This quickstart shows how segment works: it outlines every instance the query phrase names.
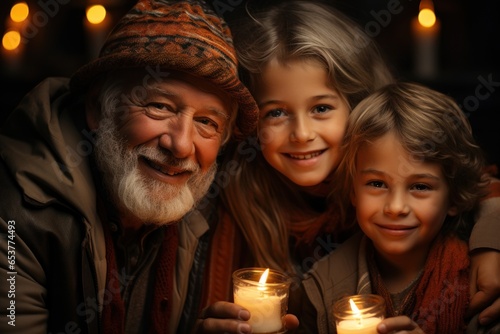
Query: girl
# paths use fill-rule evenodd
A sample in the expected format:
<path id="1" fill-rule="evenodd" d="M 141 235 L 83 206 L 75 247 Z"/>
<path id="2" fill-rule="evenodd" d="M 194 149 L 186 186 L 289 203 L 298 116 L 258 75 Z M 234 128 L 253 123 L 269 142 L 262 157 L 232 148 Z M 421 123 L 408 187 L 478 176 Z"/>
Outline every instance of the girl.
<path id="1" fill-rule="evenodd" d="M 335 323 L 332 318 L 331 305 L 343 295 L 375 293 L 384 297 L 388 319 L 378 326 L 380 332 L 404 331 L 415 333 L 465 333 L 465 314 L 469 301 L 469 264 L 467 239 L 479 201 L 487 192 L 486 181 L 483 177 L 483 162 L 481 150 L 474 142 L 469 124 L 463 113 L 453 100 L 442 94 L 417 84 L 401 83 L 386 86 L 360 103 L 350 115 L 342 148 L 345 155 L 335 175 L 339 181 L 332 189 L 332 199 L 336 202 L 345 202 L 350 199 L 356 210 L 357 221 L 363 233 L 355 236 L 314 267 L 302 284 L 310 303 L 296 314 L 308 315 L 317 313 L 317 317 L 301 317 L 301 331 L 309 333 L 335 333 Z M 473 321 L 469 323 L 469 333 L 477 333 L 477 323 Z M 308 310 L 312 303 L 314 310 Z"/>
<path id="2" fill-rule="evenodd" d="M 338 148 L 343 137 L 348 114 L 359 101 L 379 87 L 392 82 L 393 78 L 376 45 L 347 17 L 334 9 L 310 2 L 294 1 L 263 11 L 236 25 L 233 34 L 243 80 L 252 92 L 260 109 L 259 133 L 234 149 L 225 164 L 237 165 L 237 169 L 230 170 L 233 177 L 223 190 L 222 197 L 231 217 L 241 230 L 251 251 L 251 263 L 280 269 L 293 275 L 306 272 L 312 263 L 333 249 L 350 231 L 344 231 L 341 221 L 337 219 L 336 209 L 326 207 L 325 196 L 330 188 L 329 176 L 336 167 L 340 158 Z"/>

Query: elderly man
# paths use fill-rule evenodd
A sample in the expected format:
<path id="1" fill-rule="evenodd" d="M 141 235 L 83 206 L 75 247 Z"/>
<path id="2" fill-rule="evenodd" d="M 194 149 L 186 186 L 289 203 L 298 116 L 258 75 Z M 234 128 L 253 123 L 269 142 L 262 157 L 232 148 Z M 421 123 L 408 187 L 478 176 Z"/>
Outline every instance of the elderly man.
<path id="1" fill-rule="evenodd" d="M 44 81 L 25 97 L 0 129 L 0 230 L 6 237 L 0 244 L 1 333 L 183 333 L 193 326 L 199 305 L 197 287 L 190 284 L 190 277 L 201 277 L 204 266 L 198 240 L 209 228 L 206 218 L 209 213 L 191 210 L 206 193 L 214 177 L 218 150 L 233 134 L 246 135 L 256 126 L 257 108 L 252 97 L 237 77 L 237 65 L 228 26 L 200 1 L 163 1 L 141 0 L 115 27 L 102 49 L 99 58 L 78 70 L 71 79 L 51 78 Z M 239 308 L 219 303 L 206 317 L 229 308 L 227 316 L 235 319 L 222 327 L 236 332 Z M 215 331 L 221 322 L 213 321 L 210 328 Z"/>

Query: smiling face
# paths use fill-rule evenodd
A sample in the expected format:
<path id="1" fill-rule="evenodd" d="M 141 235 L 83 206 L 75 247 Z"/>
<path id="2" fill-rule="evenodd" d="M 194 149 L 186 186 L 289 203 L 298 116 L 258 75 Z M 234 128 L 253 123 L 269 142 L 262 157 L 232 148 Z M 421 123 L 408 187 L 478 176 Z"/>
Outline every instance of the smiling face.
<path id="1" fill-rule="evenodd" d="M 341 96 L 329 83 L 326 70 L 316 62 L 296 60 L 281 64 L 276 61 L 270 62 L 263 71 L 255 95 L 260 110 L 259 137 L 263 155 L 269 164 L 292 181 L 301 186 L 314 186 L 323 182 L 338 165 L 340 159 L 339 154 L 339 149 L 345 130 L 349 109 L 345 101 Z"/>
<path id="2" fill-rule="evenodd" d="M 447 215 L 455 215 L 457 210 L 449 205 L 449 191 L 446 181 L 439 164 L 416 160 L 404 149 L 395 135 L 391 132 L 370 143 L 363 144 L 358 151 L 356 162 L 356 171 L 353 184 L 352 201 L 356 208 L 358 222 L 362 230 L 372 241 L 377 251 L 385 258 L 423 260 L 433 240 L 439 232 Z"/>
<path id="3" fill-rule="evenodd" d="M 89 118 L 89 124 L 97 124 L 96 158 L 99 166 L 103 171 L 103 177 L 109 191 L 119 202 L 119 207 L 124 207 L 142 223 L 147 222 L 163 224 L 177 220 L 187 213 L 206 192 L 215 174 L 216 159 L 232 108 L 228 97 L 211 85 L 201 79 L 174 73 L 162 81 L 152 81 L 145 84 L 143 72 L 130 72 L 125 86 L 114 90 L 118 102 L 103 102 L 103 108 L 117 108 L 115 113 L 98 121 L 93 117 Z"/>

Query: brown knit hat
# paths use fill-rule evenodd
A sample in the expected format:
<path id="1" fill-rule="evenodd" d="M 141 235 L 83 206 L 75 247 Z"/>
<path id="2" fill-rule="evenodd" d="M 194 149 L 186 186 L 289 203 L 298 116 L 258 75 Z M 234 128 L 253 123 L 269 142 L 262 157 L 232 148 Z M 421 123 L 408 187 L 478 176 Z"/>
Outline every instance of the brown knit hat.
<path id="1" fill-rule="evenodd" d="M 226 23 L 203 1 L 189 0 L 180 1 L 158 0 L 139 0 L 137 4 L 121 19 L 111 32 L 101 50 L 99 57 L 95 60 L 79 69 L 71 78 L 70 86 L 73 91 L 85 88 L 92 79 L 105 72 L 118 69 L 144 67 L 149 66 L 153 68 L 159 66 L 169 69 L 183 71 L 206 79 L 228 93 L 240 105 L 236 122 L 235 137 L 249 135 L 256 127 L 258 116 L 258 108 L 255 101 L 247 89 L 237 77 L 237 61 L 230 31 Z"/>

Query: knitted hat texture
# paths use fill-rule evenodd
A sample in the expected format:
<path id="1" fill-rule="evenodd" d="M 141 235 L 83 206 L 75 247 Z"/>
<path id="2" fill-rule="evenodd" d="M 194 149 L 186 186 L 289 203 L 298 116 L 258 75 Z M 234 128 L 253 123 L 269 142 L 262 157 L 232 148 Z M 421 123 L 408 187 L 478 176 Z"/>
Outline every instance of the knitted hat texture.
<path id="1" fill-rule="evenodd" d="M 203 1 L 191 0 L 178 1 L 160 0 L 140 0 L 117 24 L 111 32 L 101 50 L 98 58 L 76 71 L 70 82 L 71 89 L 76 91 L 87 86 L 91 80 L 100 74 L 112 70 L 143 67 L 160 67 L 188 73 L 206 79 L 224 91 L 239 104 L 236 126 L 235 137 L 241 137 L 250 134 L 256 127 L 258 116 L 258 108 L 251 94 L 238 78 L 236 54 L 233 45 L 230 31 L 225 21 L 221 18 Z"/>

